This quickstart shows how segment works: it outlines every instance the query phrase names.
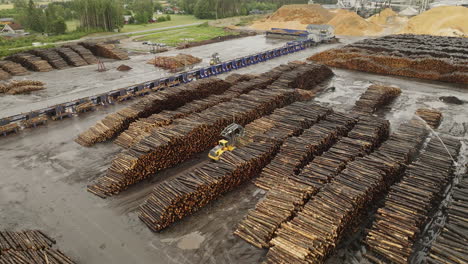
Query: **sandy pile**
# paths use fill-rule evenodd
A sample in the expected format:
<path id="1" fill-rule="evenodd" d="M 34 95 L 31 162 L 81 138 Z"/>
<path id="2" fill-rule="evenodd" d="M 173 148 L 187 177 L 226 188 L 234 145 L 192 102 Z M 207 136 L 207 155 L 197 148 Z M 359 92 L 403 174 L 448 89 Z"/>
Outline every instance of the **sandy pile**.
<path id="1" fill-rule="evenodd" d="M 397 13 L 395 12 L 390 8 L 387 8 L 385 9 L 379 13 L 374 15 L 367 19 L 367 21 L 371 22 L 376 24 L 383 25 L 387 24 L 392 19 L 397 16 Z"/>
<path id="2" fill-rule="evenodd" d="M 265 19 L 254 22 L 251 26 L 252 29 L 261 30 L 269 30 L 272 28 L 284 28 L 301 30 L 306 29 L 308 24 L 327 24 L 335 26 L 335 34 L 340 35 L 351 35 L 355 36 L 376 35 L 382 31 L 382 27 L 372 22 L 367 21 L 355 13 L 347 10 L 337 10 L 331 11 L 324 8 L 320 5 L 315 4 L 313 5 L 287 5 L 280 8 L 273 14 Z M 387 11 L 383 14 L 386 16 L 392 15 Z"/>
<path id="3" fill-rule="evenodd" d="M 425 34 L 445 36 L 463 36 L 468 37 L 468 8 L 460 6 L 443 6 L 431 9 L 419 15 L 409 19 L 408 23 L 399 33 Z"/>

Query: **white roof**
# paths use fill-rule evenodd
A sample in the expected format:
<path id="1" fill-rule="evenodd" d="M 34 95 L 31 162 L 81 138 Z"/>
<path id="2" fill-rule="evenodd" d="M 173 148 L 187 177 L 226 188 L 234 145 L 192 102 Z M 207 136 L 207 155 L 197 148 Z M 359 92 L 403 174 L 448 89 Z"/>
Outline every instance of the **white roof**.
<path id="1" fill-rule="evenodd" d="M 412 7 L 407 7 L 407 8 L 398 13 L 399 15 L 406 16 L 414 16 L 419 14 L 419 12 L 415 9 Z"/>

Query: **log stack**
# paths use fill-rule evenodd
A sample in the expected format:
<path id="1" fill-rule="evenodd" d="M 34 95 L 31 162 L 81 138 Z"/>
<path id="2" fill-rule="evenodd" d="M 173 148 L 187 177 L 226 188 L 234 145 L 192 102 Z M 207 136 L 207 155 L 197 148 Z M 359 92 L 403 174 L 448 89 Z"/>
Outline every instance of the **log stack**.
<path id="1" fill-rule="evenodd" d="M 186 54 L 179 54 L 175 56 L 162 56 L 156 57 L 147 62 L 149 64 L 169 70 L 173 70 L 187 66 L 193 65 L 201 62 L 202 60 L 199 58 Z"/>
<path id="2" fill-rule="evenodd" d="M 25 81 L 13 81 L 9 83 L 2 86 L 0 90 L 0 93 L 4 93 L 12 95 L 29 93 L 33 91 L 37 91 L 45 89 L 44 85 L 45 84 L 39 81 L 27 80 L 23 80 Z"/>
<path id="3" fill-rule="evenodd" d="M 60 48 L 56 48 L 56 50 L 65 60 L 68 64 L 73 66 L 78 67 L 88 65 L 88 63 L 76 52 L 70 48 L 64 47 L 58 47 Z"/>
<path id="4" fill-rule="evenodd" d="M 98 60 L 97 59 L 90 50 L 81 45 L 74 44 L 72 45 L 65 45 L 65 47 L 69 48 L 81 56 L 87 64 L 97 64 Z"/>
<path id="5" fill-rule="evenodd" d="M 164 110 L 170 110 L 175 109 L 187 102 L 207 97 L 211 94 L 218 94 L 223 92 L 229 87 L 228 83 L 222 80 L 210 78 L 181 86 L 171 88 L 148 96 L 138 102 L 115 113 L 110 114 L 89 129 L 79 135 L 75 141 L 79 144 L 85 146 L 91 146 L 99 142 L 102 142 L 113 138 L 123 131 L 128 128 L 129 124 L 139 118 L 143 118 L 155 113 L 158 113 Z"/>
<path id="6" fill-rule="evenodd" d="M 0 81 L 2 80 L 6 80 L 12 77 L 11 76 L 8 72 L 7 72 L 3 70 L 0 67 Z"/>
<path id="7" fill-rule="evenodd" d="M 453 175 L 453 163 L 449 155 L 456 157 L 461 145 L 458 140 L 446 138 L 443 139 L 450 153 L 450 155 L 438 139 L 432 138 L 424 152 L 417 161 L 410 165 L 405 174 L 400 182 L 392 186 L 383 207 L 379 208 L 376 214 L 376 218 L 365 240 L 370 249 L 386 259 L 394 263 L 409 263 L 412 255 L 414 246 L 424 228 L 430 219 L 429 217 L 433 208 L 438 205 L 443 198 L 444 191 L 450 182 Z"/>
<path id="8" fill-rule="evenodd" d="M 34 55 L 27 53 L 18 53 L 5 58 L 8 60 L 18 63 L 27 68 L 33 71 L 42 72 L 47 72 L 53 70 L 52 66 L 46 61 Z"/>
<path id="9" fill-rule="evenodd" d="M 280 78 L 273 85 L 283 86 L 301 89 L 310 90 L 314 88 L 319 84 L 330 78 L 334 75 L 330 68 L 324 65 L 316 63 L 313 63 L 305 65 L 301 65 L 292 70 L 287 73 L 282 74 Z M 313 78 L 309 78 L 309 76 L 314 76 Z"/>
<path id="10" fill-rule="evenodd" d="M 52 247 L 57 242 L 39 230 L 28 230 L 20 232 L 6 231 L 0 231 L 0 263 L 16 263 L 53 264 L 71 264 L 76 263 L 59 250 Z"/>
<path id="11" fill-rule="evenodd" d="M 53 68 L 58 69 L 64 69 L 68 67 L 67 63 L 60 55 L 55 49 L 34 49 L 36 50 L 31 50 L 29 51 L 30 53 L 39 57 L 48 62 Z"/>
<path id="12" fill-rule="evenodd" d="M 361 220 L 361 216 L 374 201 L 401 173 L 408 163 L 400 161 L 410 162 L 409 158 L 422 144 L 427 134 L 424 124 L 417 120 L 413 120 L 408 123 L 402 125 L 380 148 L 369 155 L 357 158 L 349 163 L 343 171 L 320 189 L 291 220 L 281 225 L 277 230 L 274 238 L 269 242 L 273 245 L 268 251 L 265 263 L 322 263 L 342 240 L 344 234 Z"/>
<path id="13" fill-rule="evenodd" d="M 424 120 L 427 124 L 433 128 L 437 128 L 440 124 L 442 119 L 442 114 L 440 111 L 433 109 L 423 108 L 421 108 L 416 111 L 416 114 Z"/>
<path id="14" fill-rule="evenodd" d="M 375 112 L 377 108 L 378 108 L 389 103 L 401 94 L 401 89 L 394 87 L 378 85 L 373 84 L 367 89 L 365 93 L 363 93 L 359 99 L 355 104 L 353 110 L 357 112 L 370 114 Z"/>
<path id="15" fill-rule="evenodd" d="M 26 68 L 24 68 L 21 64 L 6 60 L 2 60 L 1 62 L 0 60 L 0 68 L 8 73 L 13 76 L 18 76 L 25 75 L 29 74 L 29 73 Z"/>
<path id="16" fill-rule="evenodd" d="M 452 200 L 449 205 L 447 211 L 447 219 L 440 234 L 432 244 L 428 252 L 427 263 L 431 264 L 448 263 L 468 263 L 468 253 L 466 249 L 468 238 L 466 231 L 468 223 L 468 214 L 466 210 L 468 199 L 468 178 L 464 177 L 454 188 L 452 196 Z"/>
<path id="17" fill-rule="evenodd" d="M 92 53 L 96 56 L 97 56 L 119 60 L 128 60 L 129 58 L 128 53 L 124 50 L 119 48 L 113 44 L 98 43 L 88 42 L 82 42 L 78 44 L 81 45 L 87 49 L 92 51 Z"/>

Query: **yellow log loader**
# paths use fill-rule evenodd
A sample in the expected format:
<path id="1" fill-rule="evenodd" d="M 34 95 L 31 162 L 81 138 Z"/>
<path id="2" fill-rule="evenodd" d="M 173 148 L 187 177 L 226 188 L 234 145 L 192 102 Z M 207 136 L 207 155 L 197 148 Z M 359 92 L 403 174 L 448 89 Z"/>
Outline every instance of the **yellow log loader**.
<path id="1" fill-rule="evenodd" d="M 224 139 L 219 140 L 218 145 L 212 149 L 210 151 L 208 155 L 209 158 L 217 162 L 225 151 L 231 151 L 235 149 L 237 145 L 240 138 L 244 136 L 244 129 L 240 124 L 232 123 L 221 132 L 221 135 Z"/>

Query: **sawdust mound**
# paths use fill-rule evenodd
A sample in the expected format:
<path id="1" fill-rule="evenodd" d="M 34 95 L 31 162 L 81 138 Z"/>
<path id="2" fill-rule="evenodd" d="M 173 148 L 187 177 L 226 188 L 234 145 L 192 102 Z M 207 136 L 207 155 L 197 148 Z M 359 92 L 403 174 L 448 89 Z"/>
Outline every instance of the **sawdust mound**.
<path id="1" fill-rule="evenodd" d="M 133 68 L 127 65 L 123 64 L 117 67 L 118 72 L 119 71 L 128 71 L 132 69 Z"/>
<path id="2" fill-rule="evenodd" d="M 335 27 L 335 34 L 338 35 L 362 36 L 377 35 L 384 29 L 378 25 L 371 22 L 367 21 L 354 12 L 349 11 L 345 10 L 337 10 L 334 18 L 326 23 Z"/>
<path id="3" fill-rule="evenodd" d="M 270 16 L 266 19 L 255 22 L 250 26 L 254 29 L 261 30 L 268 30 L 275 27 L 294 29 L 300 30 L 305 29 L 308 24 L 324 24 L 333 18 L 333 14 L 326 9 L 325 9 L 320 5 L 315 4 L 311 5 L 303 4 L 305 5 L 287 5 L 283 6 Z"/>
<path id="4" fill-rule="evenodd" d="M 398 13 L 394 12 L 391 8 L 387 8 L 385 9 L 379 13 L 374 15 L 367 19 L 368 22 L 370 22 L 381 25 L 384 25 L 388 23 L 390 19 L 398 15 L 396 14 Z"/>
<path id="5" fill-rule="evenodd" d="M 408 20 L 408 24 L 398 33 L 403 34 L 409 33 L 410 34 L 424 34 L 444 36 L 461 36 L 468 37 L 468 8 L 460 6 L 441 6 L 429 10 Z"/>

